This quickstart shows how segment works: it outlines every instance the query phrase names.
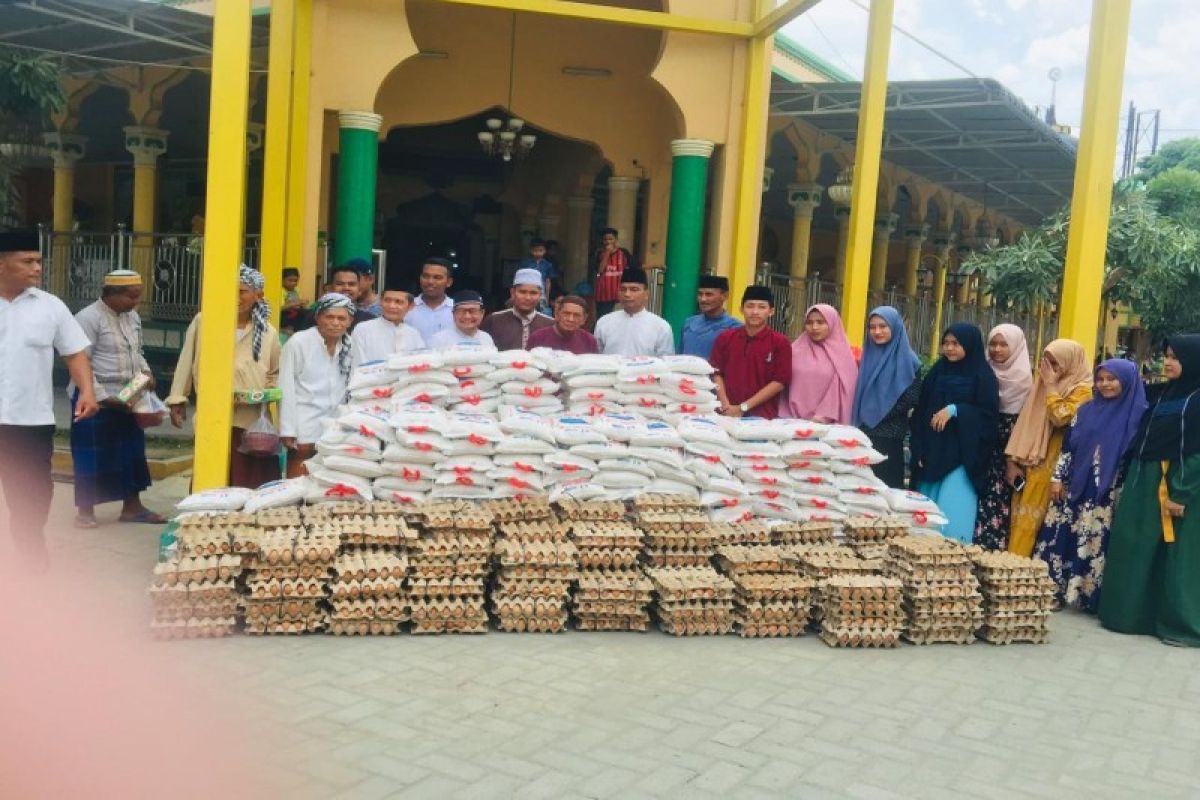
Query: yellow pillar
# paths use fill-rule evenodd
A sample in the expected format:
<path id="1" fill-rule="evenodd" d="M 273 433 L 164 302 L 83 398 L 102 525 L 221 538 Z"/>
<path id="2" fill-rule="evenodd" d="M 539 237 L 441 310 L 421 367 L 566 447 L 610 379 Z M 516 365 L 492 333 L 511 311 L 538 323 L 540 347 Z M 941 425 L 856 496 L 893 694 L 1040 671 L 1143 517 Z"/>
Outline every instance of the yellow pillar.
<path id="1" fill-rule="evenodd" d="M 819 184 L 792 184 L 788 186 L 788 202 L 794 208 L 791 256 L 789 274 L 794 278 L 807 278 L 811 244 L 811 234 L 813 213 L 821 200 L 823 189 Z"/>
<path id="2" fill-rule="evenodd" d="M 589 271 L 595 266 L 591 263 L 591 254 L 589 250 L 592 212 L 595 203 L 591 196 L 580 195 L 567 198 L 566 242 L 560 252 L 564 257 L 565 288 L 570 292 L 578 282 L 588 280 Z"/>
<path id="3" fill-rule="evenodd" d="M 962 273 L 962 264 L 970 254 L 971 249 L 961 244 L 958 249 L 959 257 L 958 259 L 956 301 L 960 308 L 968 304 L 970 297 L 970 276 L 966 275 Z"/>
<path id="4" fill-rule="evenodd" d="M 312 38 L 312 0 L 294 0 L 294 26 L 292 91 L 289 126 L 287 201 L 287 213 L 284 242 L 283 265 L 301 268 L 300 293 L 309 298 L 317 289 L 318 273 L 323 271 L 323 265 L 314 265 L 312 260 L 303 258 L 306 248 L 316 248 L 316 239 L 306 242 L 304 236 L 307 207 L 310 81 Z"/>
<path id="5" fill-rule="evenodd" d="M 1087 351 L 1089 362 L 1094 356 L 1102 295 L 1106 246 L 1111 207 L 1113 158 L 1116 149 L 1131 0 L 1093 0 L 1081 130 L 1077 157 L 1061 299 L 1060 336 L 1078 341 Z"/>
<path id="6" fill-rule="evenodd" d="M 840 205 L 835 205 L 835 218 L 837 229 L 837 242 L 836 249 L 834 282 L 839 286 L 844 284 L 846 273 L 847 246 L 850 216 L 850 205 Z"/>
<path id="7" fill-rule="evenodd" d="M 937 264 L 933 278 L 933 287 L 935 307 L 931 337 L 931 356 L 936 358 L 940 349 L 941 336 L 944 325 L 943 319 L 947 278 L 951 251 L 955 238 L 953 233 L 939 232 L 934 236 L 933 243 L 935 248 Z"/>
<path id="8" fill-rule="evenodd" d="M 288 0 L 271 3 L 267 87 L 266 138 L 264 158 L 260 237 L 259 269 L 263 274 L 266 287 L 265 296 L 271 306 L 273 322 L 278 325 L 282 302 L 282 274 L 286 232 L 288 225 L 288 173 L 291 124 L 292 79 L 294 55 L 295 3 Z"/>
<path id="9" fill-rule="evenodd" d="M 732 250 L 729 271 L 731 297 L 740 298 L 745 287 L 754 283 L 757 269 L 757 257 L 760 234 L 760 218 L 769 106 L 771 55 L 773 48 L 773 36 L 750 38 L 746 41 L 745 74 L 745 90 L 740 128 L 740 151 L 727 153 L 726 157 L 738 164 L 738 176 L 735 197 Z M 773 0 L 751 0 L 752 18 L 756 22 L 772 10 Z"/>
<path id="10" fill-rule="evenodd" d="M 51 291 L 58 296 L 64 296 L 68 286 L 67 276 L 69 268 L 70 234 L 74 226 L 75 163 L 85 155 L 86 137 L 60 133 L 47 133 L 42 137 L 53 159 L 53 233 L 64 235 L 52 236 L 53 248 L 50 255 L 49 269 L 51 280 Z"/>
<path id="11" fill-rule="evenodd" d="M 206 229 L 202 278 L 197 405 L 195 441 L 205 443 L 195 451 L 193 490 L 197 491 L 226 485 L 229 465 L 229 439 L 232 420 L 233 373 L 230 355 L 234 350 L 236 329 L 237 264 L 242 258 L 246 183 L 247 131 L 251 10 L 251 0 L 215 0 L 210 105 L 214 112 L 210 118 L 207 171 Z"/>
<path id="12" fill-rule="evenodd" d="M 918 292 L 919 274 L 923 244 L 928 234 L 929 226 L 922 224 L 920 225 L 910 225 L 905 231 L 905 238 L 907 247 L 906 254 L 904 289 L 905 294 L 914 298 Z"/>
<path id="13" fill-rule="evenodd" d="M 842 320 L 852 345 L 862 345 L 867 310 L 867 292 L 870 280 L 870 250 L 880 168 L 888 67 L 894 0 L 873 0 L 870 6 L 867 43 L 856 142 L 856 150 L 850 207 L 851 211 L 846 258 L 847 270 L 842 293 Z"/>
<path id="14" fill-rule="evenodd" d="M 879 291 L 885 288 L 890 239 L 897 226 L 899 216 L 893 213 L 878 215 L 875 220 L 870 278 L 869 286 L 871 290 Z"/>
<path id="15" fill-rule="evenodd" d="M 629 250 L 633 251 L 636 226 L 637 199 L 641 178 L 633 176 L 613 176 L 608 179 L 609 194 L 607 216 L 607 226 L 618 230 L 618 241 Z M 530 210 L 531 218 L 527 227 L 531 230 L 536 226 L 536 212 Z"/>
<path id="16" fill-rule="evenodd" d="M 139 272 L 146 287 L 138 310 L 144 314 L 153 299 L 153 238 L 147 235 L 155 231 L 157 204 L 157 159 L 166 151 L 168 131 L 140 126 L 128 126 L 124 128 L 126 149 L 134 158 L 133 213 L 133 233 L 131 259 L 131 268 Z"/>

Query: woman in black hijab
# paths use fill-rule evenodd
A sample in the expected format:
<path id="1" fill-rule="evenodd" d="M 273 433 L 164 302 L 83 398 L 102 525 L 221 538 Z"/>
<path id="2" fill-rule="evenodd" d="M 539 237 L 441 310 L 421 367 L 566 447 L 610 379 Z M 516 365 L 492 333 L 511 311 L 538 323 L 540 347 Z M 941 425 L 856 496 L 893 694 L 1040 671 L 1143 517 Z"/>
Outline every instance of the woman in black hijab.
<path id="1" fill-rule="evenodd" d="M 1149 408 L 1127 454 L 1132 459 L 1115 513 L 1105 565 L 1099 617 L 1103 626 L 1116 632 L 1153 635 L 1172 645 L 1200 646 L 1200 333 L 1170 337 L 1165 344 L 1167 383 L 1148 389 Z"/>
<path id="2" fill-rule="evenodd" d="M 925 379 L 918 403 L 911 419 L 912 484 L 915 489 L 933 499 L 949 520 L 943 532 L 947 536 L 969 544 L 973 538 L 978 496 L 997 437 L 999 394 L 997 379 L 986 359 L 982 335 L 977 327 L 968 323 L 954 323 L 943 333 L 940 357 Z"/>

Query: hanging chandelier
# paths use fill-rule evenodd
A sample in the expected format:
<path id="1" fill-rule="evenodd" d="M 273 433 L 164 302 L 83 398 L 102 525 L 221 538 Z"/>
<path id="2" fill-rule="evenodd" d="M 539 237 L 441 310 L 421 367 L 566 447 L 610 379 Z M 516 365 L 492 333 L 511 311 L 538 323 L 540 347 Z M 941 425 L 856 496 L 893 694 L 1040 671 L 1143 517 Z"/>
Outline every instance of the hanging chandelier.
<path id="1" fill-rule="evenodd" d="M 536 143 L 536 136 L 529 133 L 522 133 L 525 124 L 524 120 L 514 117 L 503 119 L 493 117 L 486 120 L 486 129 L 477 133 L 479 144 L 486 155 L 499 157 L 506 162 L 511 162 L 514 157 L 521 158 L 528 154 Z M 510 41 L 510 59 L 507 110 L 513 107 L 513 89 L 515 65 L 516 12 L 513 12 Z"/>

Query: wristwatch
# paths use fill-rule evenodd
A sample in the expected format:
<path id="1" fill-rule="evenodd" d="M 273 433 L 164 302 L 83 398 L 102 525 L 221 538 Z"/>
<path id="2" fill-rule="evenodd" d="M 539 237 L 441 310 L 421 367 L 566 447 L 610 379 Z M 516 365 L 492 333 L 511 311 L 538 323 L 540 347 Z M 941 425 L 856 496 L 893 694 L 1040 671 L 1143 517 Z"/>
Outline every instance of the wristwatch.
<path id="1" fill-rule="evenodd" d="M 744 402 L 739 405 L 739 410 L 744 414 L 749 412 L 751 406 Z"/>

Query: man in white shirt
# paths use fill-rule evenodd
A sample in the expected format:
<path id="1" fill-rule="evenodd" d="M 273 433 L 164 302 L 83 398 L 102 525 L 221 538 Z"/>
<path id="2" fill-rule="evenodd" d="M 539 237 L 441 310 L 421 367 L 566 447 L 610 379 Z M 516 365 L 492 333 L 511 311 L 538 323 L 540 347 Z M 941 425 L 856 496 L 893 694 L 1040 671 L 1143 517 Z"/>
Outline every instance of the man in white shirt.
<path id="1" fill-rule="evenodd" d="M 438 332 L 455 328 L 452 310 L 456 302 L 447 296 L 447 292 L 453 285 L 453 263 L 447 259 L 433 257 L 425 260 L 420 275 L 420 293 L 406 317 L 406 322 L 418 330 L 424 342 L 431 345 L 433 338 Z"/>
<path id="2" fill-rule="evenodd" d="M 412 352 L 426 348 L 420 333 L 413 327 L 404 322 L 411 305 L 411 297 L 405 290 L 385 289 L 379 299 L 382 312 L 380 317 L 357 325 L 351 335 L 353 346 L 353 365 L 358 366 L 365 363 L 384 360 L 391 354 Z"/>
<path id="3" fill-rule="evenodd" d="M 117 398 L 125 385 L 138 376 L 150 376 L 150 386 L 146 391 L 153 391 L 153 376 L 143 353 L 142 328 L 136 308 L 141 299 L 143 288 L 141 274 L 131 270 L 116 270 L 105 275 L 99 300 L 78 312 L 76 319 L 91 342 L 89 353 L 95 379 L 95 395 L 102 407 L 96 416 L 73 423 L 71 430 L 71 448 L 74 474 L 76 515 L 75 528 L 96 529 L 95 505 L 122 500 L 120 521 L 162 525 L 167 521 L 162 516 L 145 508 L 140 499 L 140 492 L 150 487 L 151 479 L 145 452 L 145 434 L 134 414 L 133 406 L 141 399 L 140 395 L 124 403 Z M 73 385 L 68 388 L 72 401 L 76 399 L 79 388 Z"/>
<path id="4" fill-rule="evenodd" d="M 280 402 L 280 438 L 287 451 L 287 478 L 298 477 L 304 474 L 303 463 L 314 454 L 316 442 L 323 430 L 322 420 L 332 416 L 345 399 L 351 367 L 353 346 L 349 332 L 354 312 L 353 302 L 343 294 L 329 293 L 319 299 L 314 313 L 316 326 L 293 335 L 282 350 L 279 378 L 279 387 L 283 396 Z"/>
<path id="5" fill-rule="evenodd" d="M 629 356 L 660 356 L 674 354 L 674 337 L 670 326 L 665 320 L 645 309 L 649 299 L 647 275 L 641 268 L 628 268 L 622 273 L 618 299 L 620 308 L 600 318 L 597 323 L 594 334 L 602 353 Z"/>
<path id="6" fill-rule="evenodd" d="M 97 413 L 92 373 L 86 350 L 90 342 L 61 300 L 39 289 L 42 265 L 37 232 L 0 232 L 0 477 L 9 511 L 9 529 L 22 558 L 30 568 L 41 571 L 49 565 L 43 532 L 53 494 L 51 471 L 54 427 L 52 372 L 54 352 L 63 357 L 72 381 L 81 388 L 75 407 L 75 420 L 87 419 Z"/>
<path id="7" fill-rule="evenodd" d="M 476 292 L 468 290 L 459 293 L 454 302 L 453 313 L 454 327 L 435 334 L 429 342 L 431 349 L 438 350 L 450 349 L 463 344 L 471 344 L 487 349 L 495 349 L 495 345 L 490 335 L 479 329 L 484 317 L 482 297 Z"/>

